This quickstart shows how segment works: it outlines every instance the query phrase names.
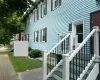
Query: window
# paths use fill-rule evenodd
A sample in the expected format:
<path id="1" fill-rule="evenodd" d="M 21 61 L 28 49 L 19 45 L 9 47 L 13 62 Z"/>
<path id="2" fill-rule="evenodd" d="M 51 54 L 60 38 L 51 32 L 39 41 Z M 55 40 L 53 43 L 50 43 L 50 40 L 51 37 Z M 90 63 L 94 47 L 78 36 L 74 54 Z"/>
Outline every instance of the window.
<path id="1" fill-rule="evenodd" d="M 35 10 L 34 12 L 34 23 L 35 21 Z"/>
<path id="2" fill-rule="evenodd" d="M 27 38 L 26 33 L 24 37 L 25 37 L 25 40 L 27 40 Z"/>
<path id="3" fill-rule="evenodd" d="M 38 42 L 38 39 L 39 31 L 35 31 L 34 34 L 34 42 Z"/>
<path id="4" fill-rule="evenodd" d="M 53 0 L 51 0 L 51 11 L 53 11 Z"/>
<path id="5" fill-rule="evenodd" d="M 73 23 L 69 24 L 69 31 L 72 31 L 72 24 Z"/>
<path id="6" fill-rule="evenodd" d="M 78 24 L 80 25 L 76 25 L 76 35 L 78 35 L 78 43 L 81 43 L 83 40 L 83 24 Z"/>
<path id="7" fill-rule="evenodd" d="M 61 0 L 59 0 L 59 6 L 61 6 Z"/>
<path id="8" fill-rule="evenodd" d="M 29 34 L 27 34 L 28 42 L 29 40 Z"/>
<path id="9" fill-rule="evenodd" d="M 36 20 L 39 20 L 39 8 L 37 8 L 36 13 Z"/>
<path id="10" fill-rule="evenodd" d="M 42 42 L 47 42 L 47 28 L 43 28 L 45 29 L 41 29 L 41 33 L 40 40 Z"/>
<path id="11" fill-rule="evenodd" d="M 34 12 L 34 21 L 35 23 L 38 19 L 39 21 L 39 8 L 37 8 Z"/>
<path id="12" fill-rule="evenodd" d="M 41 5 L 41 18 L 45 16 L 46 14 L 47 16 L 47 0 L 45 0 Z"/>
<path id="13" fill-rule="evenodd" d="M 30 17 L 26 19 L 28 19 L 27 22 L 27 28 L 29 26 L 30 22 L 30 18 Z"/>
<path id="14" fill-rule="evenodd" d="M 58 7 L 58 3 L 59 5 L 58 0 L 56 0 L 55 3 L 55 8 Z"/>
<path id="15" fill-rule="evenodd" d="M 44 16 L 47 15 L 47 0 L 45 0 L 43 4 L 43 14 Z"/>
<path id="16" fill-rule="evenodd" d="M 43 11 L 42 6 L 41 4 L 41 18 L 43 17 L 42 14 L 43 16 Z"/>
<path id="17" fill-rule="evenodd" d="M 61 6 L 61 0 L 51 0 L 51 11 L 52 11 L 58 7 Z"/>
<path id="18" fill-rule="evenodd" d="M 25 40 L 28 41 L 29 41 L 29 34 L 25 34 Z"/>

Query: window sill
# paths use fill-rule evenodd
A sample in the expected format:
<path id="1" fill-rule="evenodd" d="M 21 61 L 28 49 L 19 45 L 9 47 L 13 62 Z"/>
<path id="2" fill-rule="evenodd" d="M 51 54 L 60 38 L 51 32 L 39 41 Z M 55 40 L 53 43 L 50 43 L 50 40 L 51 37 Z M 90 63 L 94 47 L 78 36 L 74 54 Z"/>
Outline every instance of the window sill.
<path id="1" fill-rule="evenodd" d="M 40 43 L 38 42 L 33 42 L 36 43 Z"/>
<path id="2" fill-rule="evenodd" d="M 41 41 L 41 43 L 47 43 L 45 41 Z"/>
<path id="3" fill-rule="evenodd" d="M 61 6 L 58 6 L 52 10 L 50 11 L 53 11 L 60 7 Z"/>
<path id="4" fill-rule="evenodd" d="M 48 14 L 44 15 L 40 18 L 43 18 Z"/>

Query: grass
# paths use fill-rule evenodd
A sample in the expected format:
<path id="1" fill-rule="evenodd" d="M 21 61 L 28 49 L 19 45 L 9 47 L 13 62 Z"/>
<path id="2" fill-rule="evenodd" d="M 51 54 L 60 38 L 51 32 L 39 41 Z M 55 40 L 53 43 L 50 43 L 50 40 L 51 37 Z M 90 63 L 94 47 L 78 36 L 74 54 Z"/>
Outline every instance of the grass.
<path id="1" fill-rule="evenodd" d="M 8 53 L 8 55 L 13 66 L 16 72 L 23 72 L 24 71 L 33 69 L 42 67 L 42 62 L 36 59 L 30 59 L 27 57 L 15 57 L 14 58 L 13 53 Z"/>

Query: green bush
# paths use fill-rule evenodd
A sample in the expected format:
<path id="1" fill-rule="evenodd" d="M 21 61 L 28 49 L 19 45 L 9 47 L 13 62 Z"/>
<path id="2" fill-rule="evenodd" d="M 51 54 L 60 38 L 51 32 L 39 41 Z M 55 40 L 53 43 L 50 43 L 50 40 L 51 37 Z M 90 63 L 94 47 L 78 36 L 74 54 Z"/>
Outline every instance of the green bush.
<path id="1" fill-rule="evenodd" d="M 28 48 L 29 53 L 32 49 L 31 47 L 28 47 Z"/>
<path id="2" fill-rule="evenodd" d="M 42 56 L 41 52 L 42 51 L 37 49 L 33 49 L 29 52 L 29 56 L 32 58 L 42 57 L 40 56 Z"/>

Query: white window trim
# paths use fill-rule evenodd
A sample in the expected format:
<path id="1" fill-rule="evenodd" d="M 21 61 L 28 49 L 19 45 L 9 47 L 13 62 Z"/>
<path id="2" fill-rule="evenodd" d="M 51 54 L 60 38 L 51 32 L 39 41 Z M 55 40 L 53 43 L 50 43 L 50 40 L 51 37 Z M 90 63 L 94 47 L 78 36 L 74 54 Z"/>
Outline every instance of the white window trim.
<path id="1" fill-rule="evenodd" d="M 83 24 L 83 40 L 84 38 L 84 20 L 79 20 L 79 21 L 72 23 L 72 33 L 73 31 L 76 35 L 76 25 Z M 82 43 L 77 43 L 79 45 Z M 75 34 L 74 36 L 76 36 Z"/>
<path id="2" fill-rule="evenodd" d="M 41 29 L 42 32 L 41 37 L 41 42 L 42 42 L 48 42 L 44 40 L 44 41 L 43 40 L 43 33 L 45 32 L 43 32 L 45 28 Z M 47 35 L 46 34 L 46 36 L 47 36 Z"/>
<path id="3" fill-rule="evenodd" d="M 45 28 L 43 28 L 42 31 L 42 42 L 46 42 L 47 41 L 43 41 L 43 33 L 45 32 L 43 32 Z"/>
<path id="4" fill-rule="evenodd" d="M 38 34 L 39 36 L 38 31 L 39 30 L 35 31 L 34 30 L 35 35 L 34 39 L 35 37 L 34 41 L 35 40 L 34 42 L 37 42 L 39 41 Z M 38 37 L 38 41 L 37 40 Z"/>
<path id="5" fill-rule="evenodd" d="M 54 8 L 51 10 L 54 10 L 58 8 L 59 7 L 60 7 L 59 4 L 59 0 L 58 1 L 58 6 L 56 8 L 55 5 L 55 1 L 57 0 L 53 0 L 53 5 L 50 5 Z"/>
<path id="6" fill-rule="evenodd" d="M 33 13 L 34 13 L 34 22 L 37 22 L 38 21 L 37 16 L 37 9 L 35 9 Z M 39 15 L 38 14 L 38 16 L 39 16 Z"/>
<path id="7" fill-rule="evenodd" d="M 41 15 L 42 13 L 42 18 L 46 16 L 46 14 L 44 14 L 44 7 L 46 10 L 46 7 L 47 3 L 45 6 L 44 2 L 45 3 L 44 1 L 41 5 L 42 7 L 42 11 Z"/>

